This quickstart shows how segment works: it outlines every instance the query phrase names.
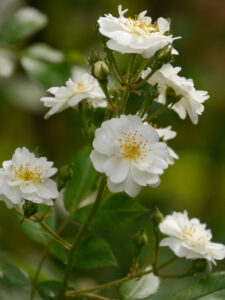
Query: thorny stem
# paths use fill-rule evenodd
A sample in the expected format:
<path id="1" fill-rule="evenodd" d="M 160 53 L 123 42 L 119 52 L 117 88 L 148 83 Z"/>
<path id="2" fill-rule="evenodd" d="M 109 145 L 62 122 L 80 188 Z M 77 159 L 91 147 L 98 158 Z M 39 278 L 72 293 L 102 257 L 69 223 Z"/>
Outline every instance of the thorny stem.
<path id="1" fill-rule="evenodd" d="M 59 295 L 57 299 L 60 300 L 64 299 L 65 290 L 66 290 L 70 274 L 72 270 L 74 257 L 79 243 L 83 235 L 84 235 L 88 228 L 92 220 L 95 215 L 98 208 L 100 204 L 102 199 L 102 195 L 103 195 L 106 182 L 105 183 L 105 178 L 102 178 L 100 184 L 98 193 L 94 204 L 86 220 L 80 229 L 75 238 L 70 251 L 68 260 L 65 271 L 61 289 Z"/>
<path id="2" fill-rule="evenodd" d="M 108 283 L 96 286 L 96 287 L 85 289 L 77 291 L 67 291 L 66 293 L 66 297 L 70 297 L 77 296 L 83 294 L 84 294 L 111 287 L 117 285 L 118 285 L 131 279 L 138 278 L 142 276 L 146 275 L 150 273 L 153 273 L 153 268 L 150 270 L 138 273 L 134 275 L 129 275 L 125 277 Z M 174 258 L 160 265 L 157 269 L 157 271 L 161 269 L 169 264 L 175 260 Z"/>

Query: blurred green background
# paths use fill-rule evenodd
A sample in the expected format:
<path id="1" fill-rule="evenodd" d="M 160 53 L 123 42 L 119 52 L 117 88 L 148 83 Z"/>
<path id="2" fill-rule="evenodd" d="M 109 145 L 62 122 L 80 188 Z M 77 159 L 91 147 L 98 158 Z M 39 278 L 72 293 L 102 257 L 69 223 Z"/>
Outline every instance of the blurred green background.
<path id="1" fill-rule="evenodd" d="M 155 19 L 161 16 L 170 18 L 173 35 L 183 37 L 174 44 L 180 55 L 176 58 L 175 64 L 182 67 L 181 75 L 193 78 L 196 88 L 209 91 L 210 98 L 205 104 L 205 110 L 197 127 L 188 119 L 182 122 L 175 113 L 165 113 L 160 119 L 161 125 L 172 125 L 178 136 L 168 144 L 176 151 L 180 158 L 175 164 L 168 169 L 162 177 L 162 182 L 158 189 L 144 189 L 137 199 L 151 209 L 156 205 L 166 214 L 175 210 L 182 211 L 187 208 L 190 216 L 199 217 L 202 222 L 206 222 L 212 230 L 215 241 L 225 243 L 225 220 L 224 216 L 225 198 L 225 141 L 224 137 L 225 117 L 225 0 L 189 0 L 185 1 L 173 0 L 162 1 L 152 0 L 127 1 L 107 0 L 42 0 L 36 1 L 0 0 L 0 19 L 2 24 L 17 8 L 29 5 L 36 8 L 48 16 L 48 23 L 46 27 L 31 38 L 19 44 L 18 49 L 24 49 L 34 43 L 43 42 L 56 49 L 64 51 L 69 62 L 82 66 L 87 66 L 87 57 L 92 47 L 101 51 L 100 39 L 96 30 L 96 19 L 105 13 L 117 14 L 117 4 L 122 4 L 124 8 L 129 8 L 129 14 L 134 15 L 147 9 L 149 14 Z M 10 159 L 16 147 L 25 146 L 32 150 L 38 148 L 40 153 L 54 161 L 58 168 L 70 162 L 75 152 L 87 143 L 81 132 L 81 118 L 76 112 L 68 110 L 52 117 L 47 121 L 43 119 L 44 109 L 39 101 L 48 85 L 43 86 L 27 76 L 21 66 L 17 64 L 14 74 L 9 78 L 0 78 L 0 162 Z M 32 274 L 37 263 L 42 247 L 26 237 L 16 219 L 15 212 L 8 210 L 2 202 L 0 208 L 0 240 L 1 260 L 11 260 Z M 131 236 L 146 220 L 137 220 L 133 223 L 113 232 L 101 232 L 111 242 L 114 252 L 121 264 L 121 268 L 109 268 L 80 274 L 84 280 L 79 284 L 93 284 L 91 277 L 96 276 L 100 283 L 123 276 L 128 270 L 132 255 Z M 28 299 L 28 291 L 21 289 L 13 290 L 3 283 L 0 287 L 0 300 L 13 299 Z M 62 266 L 49 257 L 42 274 L 43 278 L 60 278 L 62 274 Z M 168 280 L 163 284 L 164 288 L 159 296 L 155 296 L 150 299 L 161 299 L 187 282 L 183 280 L 178 284 Z M 169 251 L 162 249 L 162 260 L 169 256 Z M 220 263 L 217 269 L 223 269 L 225 264 Z M 119 59 L 123 68 L 124 56 Z M 51 83 L 55 79 L 48 78 Z"/>

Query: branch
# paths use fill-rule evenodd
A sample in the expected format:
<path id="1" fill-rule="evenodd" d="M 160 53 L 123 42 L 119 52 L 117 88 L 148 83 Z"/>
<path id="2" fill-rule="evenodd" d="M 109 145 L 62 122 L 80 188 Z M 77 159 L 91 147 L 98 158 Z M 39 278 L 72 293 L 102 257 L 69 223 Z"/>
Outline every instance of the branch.
<path id="1" fill-rule="evenodd" d="M 80 229 L 80 230 L 76 236 L 72 245 L 71 249 L 69 253 L 69 256 L 66 268 L 62 285 L 59 295 L 57 299 L 60 300 L 64 299 L 64 294 L 67 287 L 68 282 L 70 274 L 72 270 L 74 257 L 79 243 L 82 237 L 86 232 L 92 220 L 95 215 L 98 208 L 101 202 L 105 186 L 106 183 L 104 178 L 102 178 L 100 184 L 98 193 L 94 204 L 85 222 Z"/>
<path id="2" fill-rule="evenodd" d="M 65 295 L 69 298 L 70 297 L 77 296 L 79 295 L 88 293 L 103 289 L 108 288 L 113 286 L 118 285 L 127 281 L 131 279 L 138 278 L 153 272 L 154 271 L 153 268 L 152 269 L 132 275 L 128 274 L 129 275 L 125 277 L 108 283 L 96 286 L 96 287 L 85 289 L 77 291 L 67 291 Z M 173 258 L 162 264 L 157 268 L 157 271 L 163 268 L 173 262 L 176 258 L 177 257 L 173 257 Z"/>

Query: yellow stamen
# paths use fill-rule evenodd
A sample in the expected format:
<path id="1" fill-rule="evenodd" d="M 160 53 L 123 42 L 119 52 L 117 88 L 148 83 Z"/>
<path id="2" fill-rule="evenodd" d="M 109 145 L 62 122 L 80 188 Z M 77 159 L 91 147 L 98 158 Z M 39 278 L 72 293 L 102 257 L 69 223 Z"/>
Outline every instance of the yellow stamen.
<path id="1" fill-rule="evenodd" d="M 139 29 L 143 30 L 147 35 L 151 35 L 150 34 L 155 32 L 159 32 L 159 30 L 158 26 L 156 22 L 152 23 L 146 23 L 146 19 L 145 18 L 141 18 L 137 16 L 135 18 L 131 18 L 131 17 L 128 18 L 126 23 L 128 26 L 130 31 L 134 33 L 140 34 Z"/>
<path id="2" fill-rule="evenodd" d="M 41 177 L 43 173 L 38 166 L 35 166 L 35 167 L 31 169 L 30 163 L 27 162 L 24 166 L 22 163 L 19 167 L 13 166 L 14 174 L 14 179 L 12 179 L 12 181 L 19 180 L 21 180 L 29 182 L 33 182 L 39 184 L 43 182 L 43 181 L 41 178 Z"/>
<path id="3" fill-rule="evenodd" d="M 144 140 L 140 140 L 142 136 L 142 134 L 139 135 L 139 138 L 137 130 L 133 133 L 125 132 L 121 132 L 121 136 L 122 136 L 119 140 L 121 154 L 126 158 L 133 159 L 138 159 L 136 158 L 143 159 L 146 157 L 148 151 L 151 151 L 151 149 L 147 147 L 147 145 L 149 142 L 148 140 L 142 141 Z"/>

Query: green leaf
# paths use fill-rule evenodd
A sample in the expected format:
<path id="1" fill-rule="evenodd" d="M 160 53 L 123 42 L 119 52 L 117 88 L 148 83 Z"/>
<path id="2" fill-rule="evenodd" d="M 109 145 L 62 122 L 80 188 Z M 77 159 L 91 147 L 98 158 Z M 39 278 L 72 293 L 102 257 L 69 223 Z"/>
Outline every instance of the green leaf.
<path id="1" fill-rule="evenodd" d="M 95 184 L 98 174 L 93 167 L 92 163 L 90 159 L 90 147 L 86 147 L 78 152 L 73 160 L 73 176 L 66 186 L 64 197 L 64 201 L 66 209 L 70 211 L 79 204 Z"/>
<path id="2" fill-rule="evenodd" d="M 43 244 L 49 239 L 49 235 L 48 235 L 43 232 L 46 232 L 41 224 L 37 222 L 30 222 L 26 220 L 22 221 L 23 218 L 22 217 L 18 215 L 18 220 L 23 222 L 20 225 L 26 234 L 33 240 L 39 243 Z M 48 212 L 49 217 L 43 221 L 49 226 L 54 229 L 55 225 L 55 212 L 54 208 L 51 208 Z M 39 203 L 38 208 L 38 213 L 42 213 L 45 211 L 47 206 L 45 205 L 40 205 Z"/>
<path id="3" fill-rule="evenodd" d="M 77 250 L 74 261 L 74 267 L 90 269 L 88 268 L 95 268 L 107 266 L 116 266 L 117 262 L 107 242 L 101 238 L 95 235 L 90 235 L 83 238 L 80 243 Z M 68 258 L 68 251 L 58 243 L 54 242 L 49 246 L 50 253 L 60 260 L 62 262 L 66 265 Z M 68 238 L 67 241 L 72 243 L 73 238 Z"/>
<path id="4" fill-rule="evenodd" d="M 158 277 L 152 274 L 148 274 L 143 276 L 139 279 L 132 279 L 122 284 L 120 291 L 122 296 L 122 300 L 132 300 L 145 299 L 149 297 L 151 295 L 157 292 L 160 282 Z"/>
<path id="5" fill-rule="evenodd" d="M 98 228 L 104 228 L 117 227 L 122 225 L 125 223 L 146 213 L 148 210 L 143 207 L 136 201 L 124 193 L 120 193 L 118 194 L 114 194 L 109 196 L 103 201 L 98 210 L 95 218 L 92 225 L 96 226 Z M 79 209 L 73 214 L 73 218 L 78 222 L 83 223 L 87 215 L 91 208 L 92 204 Z"/>
<path id="6" fill-rule="evenodd" d="M 0 279 L 10 285 L 13 285 L 22 287 L 29 286 L 30 284 L 30 280 L 28 276 L 24 271 L 17 267 L 13 265 L 1 263 L 0 266 Z"/>
<path id="7" fill-rule="evenodd" d="M 0 27 L 0 43 L 10 43 L 22 40 L 29 37 L 37 32 L 44 27 L 47 23 L 47 17 L 42 13 L 36 9 L 31 7 L 24 7 L 19 10 Z"/>
<path id="8" fill-rule="evenodd" d="M 58 294 L 60 291 L 61 286 L 61 282 L 53 281 L 48 281 L 44 282 L 41 282 L 37 287 L 38 292 L 42 298 L 42 299 L 46 300 L 50 300 L 57 299 Z M 69 299 L 76 300 L 84 300 L 84 298 L 82 297 L 73 297 Z"/>
<path id="9" fill-rule="evenodd" d="M 197 282 L 177 292 L 173 295 L 168 298 L 168 300 L 224 300 L 225 298 L 225 272 L 215 272 L 217 273 L 213 273 L 209 274 L 201 279 Z"/>
<path id="10" fill-rule="evenodd" d="M 23 67 L 30 77 L 31 79 L 47 88 L 52 86 L 56 86 L 65 85 L 65 83 L 71 75 L 71 68 L 66 60 L 65 56 L 62 52 L 51 47 L 45 44 L 38 43 L 33 45 L 26 49 L 21 61 Z"/>

